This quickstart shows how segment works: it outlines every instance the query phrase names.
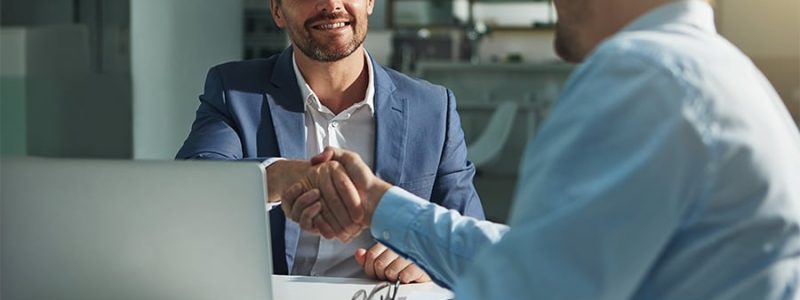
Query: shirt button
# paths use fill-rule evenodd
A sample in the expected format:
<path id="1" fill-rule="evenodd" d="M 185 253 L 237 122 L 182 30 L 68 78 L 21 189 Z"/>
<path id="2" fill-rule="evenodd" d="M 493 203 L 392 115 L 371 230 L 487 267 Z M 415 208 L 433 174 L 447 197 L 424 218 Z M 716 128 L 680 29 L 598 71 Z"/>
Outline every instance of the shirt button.
<path id="1" fill-rule="evenodd" d="M 388 231 L 384 231 L 382 234 L 383 239 L 387 241 L 390 240 L 390 233 Z"/>
<path id="2" fill-rule="evenodd" d="M 337 128 L 339 124 L 337 123 L 339 122 L 332 122 L 330 125 L 332 126 L 330 127 Z"/>

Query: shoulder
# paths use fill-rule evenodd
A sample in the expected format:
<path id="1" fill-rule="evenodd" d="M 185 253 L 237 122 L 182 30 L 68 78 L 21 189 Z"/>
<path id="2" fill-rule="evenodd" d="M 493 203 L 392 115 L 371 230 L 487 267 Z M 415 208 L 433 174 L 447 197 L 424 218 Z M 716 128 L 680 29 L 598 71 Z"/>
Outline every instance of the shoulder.
<path id="1" fill-rule="evenodd" d="M 675 105 L 681 103 L 673 100 L 692 98 L 706 88 L 708 78 L 716 76 L 729 59 L 720 59 L 721 55 L 729 58 L 734 55 L 721 38 L 712 33 L 685 27 L 666 27 L 649 30 L 629 31 L 616 34 L 599 45 L 588 58 L 583 65 L 579 67 L 568 84 L 567 90 L 581 90 L 590 89 L 590 93 L 603 92 L 600 94 L 617 93 L 625 94 L 636 87 L 643 93 L 649 90 L 648 99 L 663 98 Z M 668 97 L 656 97 L 660 95 L 668 95 Z"/>
<path id="2" fill-rule="evenodd" d="M 231 61 L 219 64 L 211 68 L 212 70 L 216 70 L 220 72 L 227 73 L 250 73 L 262 71 L 273 66 L 276 60 L 276 56 L 273 57 L 262 59 L 242 60 L 238 61 Z"/>
<path id="3" fill-rule="evenodd" d="M 394 85 L 399 93 L 405 94 L 408 93 L 415 95 L 444 96 L 447 96 L 448 91 L 444 86 L 432 83 L 426 80 L 414 77 L 383 66 L 378 66 L 385 73 L 388 78 Z"/>
<path id="4" fill-rule="evenodd" d="M 377 66 L 376 73 L 377 78 L 376 83 L 378 89 L 387 87 L 388 83 L 384 81 L 390 81 L 393 87 L 392 94 L 394 98 L 408 102 L 408 107 L 413 110 L 418 111 L 427 111 L 427 113 L 441 114 L 446 112 L 450 101 L 455 99 L 452 92 L 444 86 L 432 83 L 428 81 L 405 74 L 383 66 Z"/>
<path id="5" fill-rule="evenodd" d="M 265 59 L 260 59 L 226 62 L 212 67 L 209 72 L 209 76 L 216 76 L 225 83 L 227 87 L 240 86 L 255 86 L 262 85 L 268 81 L 270 77 L 276 61 L 276 56 Z"/>
<path id="6" fill-rule="evenodd" d="M 618 33 L 599 46 L 595 53 L 597 57 L 596 62 L 604 60 L 614 60 L 628 68 L 637 67 L 641 69 L 654 70 L 660 72 L 664 75 L 689 86 L 703 86 L 702 82 L 711 77 L 719 77 L 726 69 L 735 68 L 749 68 L 751 63 L 741 51 L 715 32 L 703 30 L 684 24 L 666 24 L 662 26 L 647 30 L 631 31 Z"/>

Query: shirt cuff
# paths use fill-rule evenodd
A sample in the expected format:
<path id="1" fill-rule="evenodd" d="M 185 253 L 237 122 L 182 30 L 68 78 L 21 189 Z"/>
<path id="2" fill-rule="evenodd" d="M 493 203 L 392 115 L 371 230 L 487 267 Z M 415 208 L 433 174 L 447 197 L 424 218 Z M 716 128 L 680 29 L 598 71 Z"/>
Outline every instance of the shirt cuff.
<path id="1" fill-rule="evenodd" d="M 262 170 L 266 171 L 267 166 L 268 167 L 275 163 L 275 162 L 283 160 L 286 160 L 286 158 L 280 157 L 273 157 L 263 161 L 260 165 L 260 166 L 262 169 Z M 266 176 L 266 172 L 264 173 Z"/>
<path id="2" fill-rule="evenodd" d="M 285 160 L 285 158 L 279 157 L 275 157 L 264 160 L 259 166 L 262 173 L 264 185 L 264 193 L 265 197 L 268 197 L 268 191 L 267 184 L 268 186 L 267 178 L 267 174 L 266 169 L 274 163 L 278 161 Z M 267 211 L 271 210 L 275 207 L 280 205 L 281 203 L 280 201 L 272 203 L 268 202 L 266 207 Z"/>
<path id="3" fill-rule="evenodd" d="M 370 229 L 372 235 L 379 241 L 398 247 L 402 247 L 404 241 L 408 235 L 409 231 L 413 230 L 412 224 L 426 205 L 430 205 L 430 202 L 424 200 L 398 187 L 392 187 L 383 195 L 373 214 Z"/>

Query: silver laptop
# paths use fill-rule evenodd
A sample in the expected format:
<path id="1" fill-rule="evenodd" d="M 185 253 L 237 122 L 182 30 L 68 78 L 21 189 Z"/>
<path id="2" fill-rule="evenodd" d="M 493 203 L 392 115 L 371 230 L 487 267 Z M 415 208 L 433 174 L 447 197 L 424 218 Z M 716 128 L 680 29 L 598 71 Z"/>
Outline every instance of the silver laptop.
<path id="1" fill-rule="evenodd" d="M 27 158 L 3 158 L 0 162 L 1 195 L 0 296 L 3 300 L 39 299 L 271 299 L 271 261 L 267 215 L 264 201 L 265 189 L 261 172 L 256 163 L 230 162 L 115 161 Z"/>

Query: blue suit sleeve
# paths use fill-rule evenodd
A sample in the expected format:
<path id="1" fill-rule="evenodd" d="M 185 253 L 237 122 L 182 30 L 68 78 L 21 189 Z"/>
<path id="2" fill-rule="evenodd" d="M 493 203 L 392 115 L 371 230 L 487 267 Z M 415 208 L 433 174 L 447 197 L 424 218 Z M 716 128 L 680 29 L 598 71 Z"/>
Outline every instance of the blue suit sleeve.
<path id="1" fill-rule="evenodd" d="M 200 97 L 200 105 L 196 113 L 196 117 L 193 123 L 190 134 L 177 154 L 175 159 L 203 159 L 238 160 L 243 158 L 242 145 L 234 122 L 227 106 L 224 84 L 217 68 L 212 68 L 207 75 L 204 92 Z"/>
<path id="2" fill-rule="evenodd" d="M 467 147 L 459 116 L 456 110 L 456 99 L 450 90 L 446 90 L 447 99 L 446 136 L 442 154 L 431 196 L 431 201 L 446 208 L 455 209 L 464 215 L 481 219 L 485 218 L 483 209 L 473 183 L 475 172 L 475 167 L 467 158 Z"/>

